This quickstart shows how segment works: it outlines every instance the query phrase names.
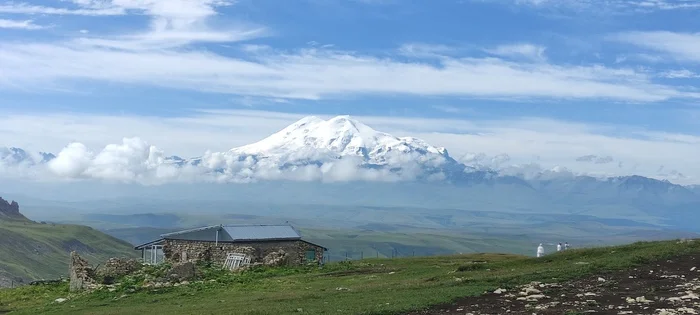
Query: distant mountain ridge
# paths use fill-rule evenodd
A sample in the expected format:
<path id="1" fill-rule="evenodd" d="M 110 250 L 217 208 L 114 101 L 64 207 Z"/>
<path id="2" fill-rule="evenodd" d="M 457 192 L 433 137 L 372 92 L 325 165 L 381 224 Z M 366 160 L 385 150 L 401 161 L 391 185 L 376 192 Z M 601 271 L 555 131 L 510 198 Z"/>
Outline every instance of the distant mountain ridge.
<path id="1" fill-rule="evenodd" d="M 610 184 L 632 190 L 636 189 L 665 194 L 671 189 L 677 190 L 679 194 L 696 194 L 700 191 L 699 187 L 685 187 L 666 181 L 636 175 L 606 178 L 575 175 L 563 169 L 543 170 L 536 176 L 527 176 L 514 170 L 497 170 L 481 163 L 485 156 L 478 155 L 465 157 L 466 164 L 454 159 L 444 147 L 436 147 L 420 139 L 409 137 L 397 137 L 374 129 L 346 115 L 325 120 L 314 116 L 306 117 L 257 142 L 234 148 L 224 152 L 191 158 L 172 156 L 163 158 L 161 163 L 180 167 L 191 166 L 202 167 L 214 174 L 228 174 L 234 172 L 243 176 L 249 172 L 252 180 L 258 170 L 263 173 L 305 172 L 305 166 L 315 166 L 325 171 L 330 168 L 357 167 L 361 169 L 379 171 L 373 178 L 381 180 L 396 175 L 396 180 L 441 181 L 464 185 L 519 185 L 529 189 L 547 186 L 546 182 L 566 180 L 571 181 L 568 185 L 585 187 Z M 0 159 L 6 163 L 35 165 L 48 163 L 57 157 L 51 153 L 30 154 L 19 148 L 0 148 Z M 491 158 L 489 164 L 502 164 L 511 159 L 508 155 L 501 155 Z M 283 176 L 276 176 L 281 179 L 289 179 Z"/>
<path id="2" fill-rule="evenodd" d="M 0 147 L 0 161 L 10 165 L 25 164 L 32 165 L 45 163 L 57 157 L 53 153 L 40 152 L 36 154 L 32 154 L 28 152 L 23 149 L 15 147 Z"/>

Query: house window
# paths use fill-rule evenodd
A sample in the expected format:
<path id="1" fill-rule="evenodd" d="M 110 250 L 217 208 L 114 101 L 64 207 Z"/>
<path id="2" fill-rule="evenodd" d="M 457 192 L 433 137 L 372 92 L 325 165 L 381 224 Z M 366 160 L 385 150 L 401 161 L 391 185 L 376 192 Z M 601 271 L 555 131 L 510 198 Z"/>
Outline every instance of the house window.
<path id="1" fill-rule="evenodd" d="M 307 250 L 305 254 L 305 261 L 307 262 L 311 262 L 316 261 L 316 251 L 313 249 L 309 249 L 311 250 Z"/>
<path id="2" fill-rule="evenodd" d="M 142 258 L 144 263 L 149 264 L 154 264 L 152 265 L 163 263 L 164 261 L 163 245 L 152 245 L 144 248 L 142 253 Z"/>
<path id="3" fill-rule="evenodd" d="M 228 269 L 229 270 L 233 270 L 246 266 L 250 264 L 250 259 L 247 255 L 240 253 L 228 253 L 227 258 L 224 264 L 224 268 Z"/>

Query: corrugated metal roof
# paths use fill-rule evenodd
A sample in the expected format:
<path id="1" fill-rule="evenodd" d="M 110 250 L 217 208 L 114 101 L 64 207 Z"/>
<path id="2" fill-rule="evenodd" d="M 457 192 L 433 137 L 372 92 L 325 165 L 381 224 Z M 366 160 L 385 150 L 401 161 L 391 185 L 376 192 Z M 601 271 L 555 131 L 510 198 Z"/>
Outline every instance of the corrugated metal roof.
<path id="1" fill-rule="evenodd" d="M 300 240 L 307 243 L 324 248 L 324 250 L 329 250 L 321 245 L 302 240 L 299 232 L 293 227 L 289 225 L 214 225 L 164 234 L 160 235 L 163 238 L 137 246 L 136 249 L 140 249 L 148 245 L 161 242 L 165 239 L 177 240 L 221 242 L 265 241 L 282 240 Z"/>
<path id="2" fill-rule="evenodd" d="M 222 230 L 227 233 L 229 238 L 233 241 L 250 240 L 277 240 L 300 239 L 301 236 L 292 226 L 286 225 L 224 225 Z"/>
<path id="3" fill-rule="evenodd" d="M 160 235 L 161 237 L 171 239 L 205 241 L 234 242 L 239 241 L 281 240 L 296 240 L 301 239 L 301 235 L 290 225 L 219 225 L 215 226 L 209 226 L 169 233 Z"/>
<path id="4" fill-rule="evenodd" d="M 217 228 L 221 226 L 219 225 L 215 225 L 213 226 L 208 226 L 196 228 L 185 230 L 173 232 L 169 233 L 161 234 L 161 237 L 165 237 L 183 234 L 200 231 L 210 229 Z"/>
<path id="5" fill-rule="evenodd" d="M 157 240 L 156 240 L 145 243 L 134 247 L 135 250 L 139 250 L 144 248 L 145 247 L 152 245 L 158 245 L 164 241 L 162 238 Z"/>

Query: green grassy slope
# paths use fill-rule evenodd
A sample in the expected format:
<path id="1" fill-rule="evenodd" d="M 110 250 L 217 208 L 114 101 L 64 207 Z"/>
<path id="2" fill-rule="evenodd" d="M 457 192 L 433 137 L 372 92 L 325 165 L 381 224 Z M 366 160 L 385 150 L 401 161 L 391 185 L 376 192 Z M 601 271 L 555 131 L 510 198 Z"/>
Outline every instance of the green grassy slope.
<path id="1" fill-rule="evenodd" d="M 464 233 L 459 233 L 455 231 L 443 231 L 423 229 L 406 229 L 402 231 L 390 232 L 377 231 L 343 230 L 300 229 L 304 238 L 329 248 L 328 255 L 331 261 L 345 260 L 346 254 L 349 259 L 403 257 L 445 255 L 461 253 L 499 252 L 504 253 L 529 254 L 536 245 L 534 241 L 522 237 L 518 238 L 513 236 L 494 236 Z"/>
<path id="2" fill-rule="evenodd" d="M 625 246 L 574 250 L 553 254 L 539 259 L 514 255 L 480 254 L 392 259 L 373 259 L 329 264 L 321 268 L 306 268 L 254 270 L 236 274 L 216 273 L 203 281 L 186 286 L 146 290 L 129 291 L 136 282 L 124 283 L 114 292 L 102 291 L 86 294 L 69 295 L 67 284 L 0 290 L 0 309 L 16 314 L 247 314 L 395 314 L 449 301 L 459 297 L 479 294 L 500 287 L 509 288 L 532 281 L 558 282 L 608 271 L 626 269 L 679 255 L 700 253 L 700 241 L 685 243 L 668 241 L 637 243 Z M 62 304 L 53 303 L 56 298 L 69 298 Z M 487 261 L 476 265 L 474 261 Z"/>
<path id="3" fill-rule="evenodd" d="M 27 281 L 35 279 L 54 279 L 68 275 L 68 266 L 69 252 L 75 250 L 91 263 L 96 264 L 103 262 L 110 257 L 116 257 L 133 256 L 137 254 L 129 243 L 110 236 L 89 227 L 76 225 L 41 224 L 29 221 L 0 221 L 0 287 L 9 286 L 12 282 Z"/>

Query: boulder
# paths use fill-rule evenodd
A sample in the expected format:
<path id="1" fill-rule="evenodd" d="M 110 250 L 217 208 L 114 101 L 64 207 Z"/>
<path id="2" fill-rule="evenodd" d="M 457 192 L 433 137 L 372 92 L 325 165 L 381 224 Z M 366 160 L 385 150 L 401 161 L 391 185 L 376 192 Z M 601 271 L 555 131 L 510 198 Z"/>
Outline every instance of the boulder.
<path id="1" fill-rule="evenodd" d="M 193 280 L 196 276 L 196 270 L 194 262 L 184 262 L 186 263 L 181 263 L 173 265 L 171 269 L 169 270 L 167 274 L 170 279 L 175 281 L 180 282 L 188 280 Z"/>

